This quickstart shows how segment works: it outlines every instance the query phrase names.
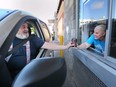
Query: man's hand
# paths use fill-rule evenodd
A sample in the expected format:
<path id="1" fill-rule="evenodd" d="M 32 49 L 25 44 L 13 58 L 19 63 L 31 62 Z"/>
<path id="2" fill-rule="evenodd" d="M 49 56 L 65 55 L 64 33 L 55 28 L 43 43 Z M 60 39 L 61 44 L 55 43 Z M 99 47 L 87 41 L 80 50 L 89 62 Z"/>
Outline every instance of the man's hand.
<path id="1" fill-rule="evenodd" d="M 68 48 L 70 47 L 74 47 L 76 45 L 74 43 L 70 42 L 67 44 Z"/>

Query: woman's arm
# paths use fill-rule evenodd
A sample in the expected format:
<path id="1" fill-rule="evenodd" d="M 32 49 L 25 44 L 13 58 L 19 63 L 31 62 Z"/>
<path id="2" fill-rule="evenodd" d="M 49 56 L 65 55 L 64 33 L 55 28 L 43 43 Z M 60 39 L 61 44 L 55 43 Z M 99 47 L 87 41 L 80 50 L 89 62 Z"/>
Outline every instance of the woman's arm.
<path id="1" fill-rule="evenodd" d="M 91 45 L 94 41 L 94 34 L 92 34 L 88 39 L 87 41 L 77 46 L 77 48 L 81 49 L 85 49 L 91 46 Z"/>
<path id="2" fill-rule="evenodd" d="M 86 48 L 90 47 L 91 44 L 89 44 L 86 42 L 84 43 L 83 43 L 77 46 L 77 48 L 82 49 L 88 49 Z"/>

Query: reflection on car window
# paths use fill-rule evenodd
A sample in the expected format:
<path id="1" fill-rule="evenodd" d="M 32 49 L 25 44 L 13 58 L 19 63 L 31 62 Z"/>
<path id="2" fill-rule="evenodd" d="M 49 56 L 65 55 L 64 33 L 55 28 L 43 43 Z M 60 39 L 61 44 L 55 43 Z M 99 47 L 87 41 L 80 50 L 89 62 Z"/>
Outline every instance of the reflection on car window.
<path id="1" fill-rule="evenodd" d="M 2 20 L 7 16 L 13 12 L 12 10 L 8 10 L 0 9 L 0 22 Z"/>

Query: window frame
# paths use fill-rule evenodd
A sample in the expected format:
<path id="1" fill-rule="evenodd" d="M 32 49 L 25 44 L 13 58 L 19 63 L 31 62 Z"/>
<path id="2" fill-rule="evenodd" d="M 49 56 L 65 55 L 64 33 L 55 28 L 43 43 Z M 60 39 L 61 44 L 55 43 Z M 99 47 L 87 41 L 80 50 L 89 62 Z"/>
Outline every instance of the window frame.
<path id="1" fill-rule="evenodd" d="M 112 7 L 113 3 L 113 0 L 110 0 L 108 4 L 109 9 L 108 10 L 108 26 L 106 32 L 106 39 L 107 37 L 105 45 L 105 50 L 104 57 L 102 58 L 102 62 L 103 62 L 109 66 L 110 66 L 115 69 L 116 69 L 116 59 L 110 56 L 109 55 L 110 46 L 111 38 L 112 22 L 111 23 L 112 19 L 112 15 L 113 5 Z M 80 0 L 79 2 L 78 0 L 76 4 L 78 4 L 78 8 L 77 6 L 79 12 L 80 10 L 80 6 L 79 8 L 80 4 Z M 77 14 L 76 16 L 78 19 L 75 20 L 79 23 L 79 22 L 80 19 Z M 79 24 L 78 24 L 76 25 L 77 29 L 76 27 L 77 31 L 78 31 L 79 27 Z M 102 57 L 101 55 L 100 55 L 96 53 L 94 54 L 97 55 L 98 55 Z M 77 35 L 78 35 L 79 32 L 77 32 Z M 77 9 L 76 10 L 77 12 Z M 77 37 L 77 38 L 78 38 L 79 37 Z M 89 51 L 90 51 L 90 50 L 89 49 Z M 98 59 L 99 59 L 99 58 L 98 57 Z"/>
<path id="2" fill-rule="evenodd" d="M 112 17 L 113 5 L 113 1 L 115 0 L 110 0 L 110 5 L 109 12 L 109 16 L 108 20 L 109 18 L 108 23 L 108 29 L 106 37 L 107 35 L 106 39 L 107 37 L 106 42 L 105 51 L 106 49 L 104 56 L 107 60 L 111 61 L 111 62 L 116 64 L 116 58 L 112 57 L 109 55 L 110 49 L 111 36 L 112 28 Z"/>

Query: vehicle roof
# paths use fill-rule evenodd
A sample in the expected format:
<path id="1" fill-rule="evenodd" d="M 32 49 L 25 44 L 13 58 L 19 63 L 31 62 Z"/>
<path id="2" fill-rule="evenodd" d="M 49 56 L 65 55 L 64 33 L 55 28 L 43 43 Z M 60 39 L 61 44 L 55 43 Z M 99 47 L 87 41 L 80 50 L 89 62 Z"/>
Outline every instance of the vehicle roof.
<path id="1" fill-rule="evenodd" d="M 4 18 L 10 14 L 16 10 L 14 10 L 2 9 L 0 9 L 0 21 L 4 19 Z"/>

